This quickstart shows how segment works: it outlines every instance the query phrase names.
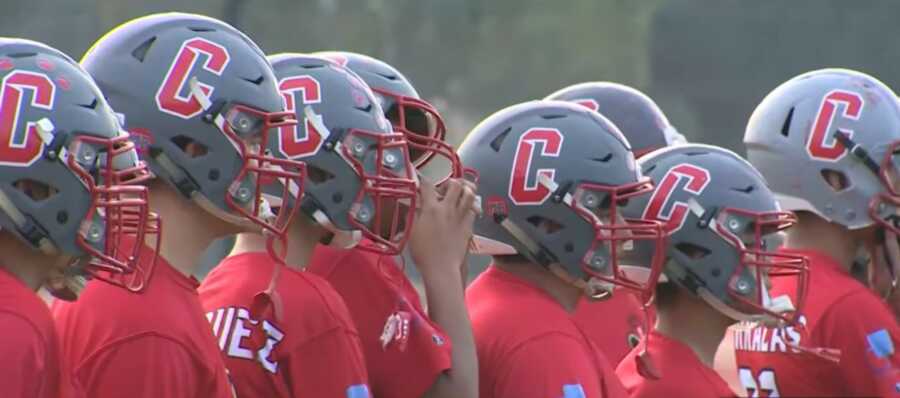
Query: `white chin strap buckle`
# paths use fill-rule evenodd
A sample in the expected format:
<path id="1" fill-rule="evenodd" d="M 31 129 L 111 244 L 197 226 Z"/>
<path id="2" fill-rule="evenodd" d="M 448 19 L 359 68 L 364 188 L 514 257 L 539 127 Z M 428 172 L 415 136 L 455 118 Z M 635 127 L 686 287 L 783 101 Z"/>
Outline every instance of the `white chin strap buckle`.
<path id="1" fill-rule="evenodd" d="M 780 314 L 783 313 L 787 313 L 795 311 L 796 309 L 792 302 L 791 298 L 787 295 L 781 295 L 771 299 L 766 307 L 766 309 L 774 313 Z"/>
<path id="2" fill-rule="evenodd" d="M 605 297 L 611 295 L 615 289 L 616 285 L 607 281 L 601 280 L 593 277 L 587 280 L 585 288 L 586 292 L 589 297 Z"/>

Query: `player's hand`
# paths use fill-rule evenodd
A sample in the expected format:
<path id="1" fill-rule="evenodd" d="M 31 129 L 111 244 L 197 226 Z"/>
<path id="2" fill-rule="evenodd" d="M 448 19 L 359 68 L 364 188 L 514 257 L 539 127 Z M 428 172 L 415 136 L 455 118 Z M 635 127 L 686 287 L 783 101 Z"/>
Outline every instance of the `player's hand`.
<path id="1" fill-rule="evenodd" d="M 414 262 L 422 273 L 438 272 L 453 270 L 456 274 L 465 258 L 472 235 L 474 219 L 480 211 L 476 205 L 475 184 L 461 179 L 449 179 L 438 189 L 429 181 L 422 179 L 420 183 L 420 202 L 409 240 L 410 253 Z"/>

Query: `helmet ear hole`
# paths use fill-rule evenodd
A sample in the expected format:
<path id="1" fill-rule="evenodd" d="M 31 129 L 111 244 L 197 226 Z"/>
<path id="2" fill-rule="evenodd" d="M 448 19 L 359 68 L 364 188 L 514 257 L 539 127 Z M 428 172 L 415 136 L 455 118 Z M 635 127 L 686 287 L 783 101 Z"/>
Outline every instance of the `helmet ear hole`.
<path id="1" fill-rule="evenodd" d="M 324 169 L 310 163 L 311 164 L 307 164 L 307 179 L 311 182 L 315 184 L 319 184 L 324 183 L 331 180 L 335 178 L 335 175 Z"/>
<path id="2" fill-rule="evenodd" d="M 59 190 L 52 186 L 41 182 L 29 179 L 21 179 L 13 183 L 14 187 L 35 202 L 41 202 L 49 199 L 59 193 Z"/>
<path id="3" fill-rule="evenodd" d="M 675 245 L 675 249 L 682 253 L 686 257 L 693 260 L 698 260 L 704 258 L 710 254 L 710 250 L 707 249 L 700 246 L 685 242 L 682 242 Z"/>
<path id="4" fill-rule="evenodd" d="M 179 135 L 172 138 L 171 141 L 190 158 L 196 158 L 205 156 L 208 152 L 208 150 L 206 146 L 197 142 L 193 139 L 184 135 Z"/>
<path id="5" fill-rule="evenodd" d="M 821 175 L 824 181 L 836 192 L 840 192 L 845 190 L 849 188 L 850 186 L 849 180 L 843 172 L 831 169 L 821 169 Z"/>
<path id="6" fill-rule="evenodd" d="M 527 222 L 540 231 L 547 235 L 551 235 L 556 233 L 564 229 L 563 225 L 551 219 L 545 217 L 534 215 L 526 219 Z"/>

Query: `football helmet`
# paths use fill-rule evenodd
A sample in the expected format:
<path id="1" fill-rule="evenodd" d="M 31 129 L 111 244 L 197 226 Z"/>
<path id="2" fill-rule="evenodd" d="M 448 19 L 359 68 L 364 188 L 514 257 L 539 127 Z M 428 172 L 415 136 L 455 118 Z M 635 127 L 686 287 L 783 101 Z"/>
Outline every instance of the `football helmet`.
<path id="1" fill-rule="evenodd" d="M 22 39 L 0 38 L 0 76 L 2 80 L 0 91 L 0 230 L 11 233 L 28 245 L 49 255 L 64 255 L 76 258 L 65 273 L 80 277 L 86 273 L 108 281 L 111 276 L 134 273 L 140 262 L 151 261 L 140 257 L 140 246 L 125 243 L 129 241 L 144 242 L 145 237 L 158 232 L 156 222 L 147 207 L 147 188 L 137 185 L 151 176 L 100 91 L 86 72 L 68 56 L 44 44 Z"/>
<path id="2" fill-rule="evenodd" d="M 689 144 L 654 151 L 638 161 L 643 174 L 651 178 L 656 187 L 653 193 L 630 200 L 622 211 L 625 216 L 663 222 L 668 236 L 665 265 L 663 271 L 664 280 L 676 284 L 702 299 L 721 312 L 736 320 L 780 320 L 794 324 L 805 297 L 808 267 L 806 257 L 776 252 L 781 245 L 782 232 L 796 221 L 794 214 L 782 210 L 763 178 L 754 167 L 733 152 L 717 147 L 698 144 Z M 797 302 L 793 303 L 788 296 L 770 297 L 767 284 L 769 277 L 789 278 L 796 283 Z M 651 253 L 639 242 L 631 253 L 645 257 Z"/>
<path id="3" fill-rule="evenodd" d="M 787 210 L 812 212 L 822 218 L 850 229 L 863 228 L 877 223 L 896 234 L 900 232 L 900 170 L 900 107 L 893 91 L 875 78 L 859 72 L 842 69 L 825 69 L 805 73 L 782 84 L 765 97 L 750 117 L 744 137 L 748 158 L 766 178 L 782 204 Z"/>
<path id="4" fill-rule="evenodd" d="M 81 63 L 94 78 L 115 110 L 124 114 L 125 127 L 141 142 L 141 151 L 154 173 L 209 212 L 231 223 L 283 236 L 294 211 L 282 211 L 275 217 L 262 195 L 267 186 L 286 180 L 286 185 L 302 186 L 304 171 L 302 163 L 270 156 L 261 151 L 272 128 L 295 124 L 292 112 L 285 112 L 273 72 L 262 51 L 244 34 L 222 21 L 198 15 L 179 13 L 162 13 L 135 19 L 108 32 L 89 49 Z M 289 196 L 285 189 L 282 197 Z"/>
<path id="5" fill-rule="evenodd" d="M 347 68 L 321 57 L 298 54 L 278 54 L 270 57 L 287 109 L 295 113 L 299 124 L 280 128 L 269 137 L 268 149 L 278 158 L 303 161 L 307 165 L 308 175 L 300 207 L 305 214 L 338 236 L 344 236 L 343 245 L 353 244 L 364 238 L 375 245 L 360 246 L 387 254 L 398 254 L 403 248 L 414 217 L 418 189 L 416 171 L 411 163 L 404 134 L 393 131 L 373 93 L 360 77 Z"/>
<path id="6" fill-rule="evenodd" d="M 444 120 L 434 106 L 422 99 L 410 81 L 394 67 L 382 61 L 365 55 L 349 52 L 328 51 L 315 54 L 329 59 L 357 73 L 374 93 L 387 117 L 393 125 L 395 130 L 406 135 L 413 163 L 418 168 L 422 168 L 438 155 L 442 157 L 442 167 L 447 169 L 449 177 L 461 177 L 462 173 L 457 155 L 453 148 L 444 142 L 446 131 Z"/>
<path id="7" fill-rule="evenodd" d="M 645 94 L 631 87 L 621 84 L 610 82 L 587 82 L 569 86 L 551 94 L 545 99 L 569 101 L 577 103 L 590 109 L 601 113 L 617 126 L 632 146 L 632 150 L 638 158 L 654 150 L 673 145 L 686 144 L 686 138 L 678 132 L 655 102 Z"/>
<path id="8" fill-rule="evenodd" d="M 874 267 L 886 267 L 892 279 L 883 295 L 892 294 L 900 276 L 894 272 L 900 260 L 896 254 L 897 240 L 900 233 L 900 118 L 900 106 L 893 91 L 874 77 L 855 71 L 843 69 L 823 69 L 802 74 L 782 84 L 766 96 L 751 115 L 744 137 L 749 160 L 764 174 L 784 207 L 796 211 L 806 211 L 851 230 L 877 226 L 881 242 L 869 253 L 861 248 L 862 263 L 875 262 Z"/>
<path id="9" fill-rule="evenodd" d="M 627 141 L 612 123 L 598 113 L 568 102 L 556 101 L 533 101 L 506 108 L 485 119 L 468 134 L 459 151 L 463 164 L 476 170 L 480 176 L 478 192 L 484 203 L 485 215 L 475 221 L 474 251 L 481 254 L 496 255 L 521 255 L 533 262 L 552 269 L 560 269 L 567 275 L 563 279 L 584 288 L 589 296 L 604 295 L 617 285 L 639 290 L 645 303 L 650 302 L 660 270 L 665 238 L 661 222 L 622 218 L 620 209 L 625 203 L 650 194 L 653 183 L 640 173 Z M 657 256 L 650 256 L 648 264 L 639 267 L 623 263 L 620 259 L 635 246 L 635 242 L 642 242 L 656 251 Z M 647 271 L 634 274 L 629 271 Z"/>

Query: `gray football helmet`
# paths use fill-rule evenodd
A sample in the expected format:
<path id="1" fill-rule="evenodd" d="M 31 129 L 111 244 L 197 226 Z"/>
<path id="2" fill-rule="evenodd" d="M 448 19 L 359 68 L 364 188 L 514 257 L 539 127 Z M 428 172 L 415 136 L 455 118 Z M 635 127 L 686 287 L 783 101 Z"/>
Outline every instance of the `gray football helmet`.
<path id="1" fill-rule="evenodd" d="M 636 217 L 663 222 L 669 235 L 663 272 L 666 281 L 676 284 L 699 297 L 721 312 L 737 320 L 780 320 L 793 323 L 803 304 L 807 285 L 807 263 L 805 257 L 777 252 L 781 244 L 781 232 L 796 221 L 794 214 L 782 210 L 763 178 L 754 167 L 733 152 L 717 147 L 698 144 L 688 144 L 654 151 L 638 161 L 643 174 L 651 178 L 656 187 L 653 194 L 632 199 L 623 210 L 625 217 Z M 786 296 L 771 298 L 766 287 L 769 276 L 794 279 L 797 284 L 798 302 L 794 303 Z M 639 244 L 633 253 L 645 257 L 652 252 Z"/>
<path id="2" fill-rule="evenodd" d="M 295 113 L 300 125 L 280 127 L 277 133 L 270 135 L 268 147 L 275 156 L 285 159 L 301 160 L 307 165 L 308 175 L 300 207 L 305 214 L 338 236 L 352 232 L 350 245 L 363 238 L 374 244 L 360 246 L 387 254 L 398 254 L 403 248 L 412 224 L 418 185 L 415 170 L 411 163 L 404 135 L 393 131 L 373 93 L 360 77 L 347 68 L 321 57 L 299 54 L 278 54 L 270 57 L 287 109 Z"/>
<path id="3" fill-rule="evenodd" d="M 654 150 L 673 145 L 686 144 L 686 138 L 678 132 L 655 102 L 645 94 L 631 87 L 621 84 L 610 82 L 587 82 L 568 86 L 551 94 L 545 99 L 569 101 L 577 103 L 590 109 L 601 113 L 616 125 L 629 141 L 635 154 L 638 158 Z"/>
<path id="4" fill-rule="evenodd" d="M 572 103 L 557 101 L 533 101 L 509 107 L 488 117 L 469 133 L 458 152 L 464 165 L 480 173 L 478 192 L 484 203 L 485 215 L 475 221 L 475 251 L 482 254 L 497 255 L 521 255 L 544 267 L 559 267 L 591 295 L 607 292 L 615 285 L 628 287 L 640 291 L 646 303 L 650 300 L 660 271 L 665 233 L 660 222 L 621 218 L 620 209 L 625 203 L 650 194 L 653 185 L 638 169 L 627 141 L 612 123 L 599 114 Z M 620 258 L 635 247 L 638 241 L 657 251 L 642 268 L 622 263 Z M 629 270 L 651 270 L 637 275 Z"/>
<path id="5" fill-rule="evenodd" d="M 114 275 L 133 274 L 141 261 L 154 261 L 140 258 L 140 246 L 125 242 L 143 242 L 148 234 L 158 233 L 156 220 L 148 210 L 146 187 L 135 185 L 150 177 L 146 165 L 138 159 L 135 149 L 94 82 L 78 64 L 59 51 L 40 43 L 22 39 L 0 38 L 0 173 L 0 230 L 11 233 L 31 247 L 47 254 L 74 256 L 77 261 L 65 272 L 80 276 L 85 273 L 106 280 Z"/>
<path id="6" fill-rule="evenodd" d="M 286 211 L 274 216 L 261 194 L 268 186 L 286 180 L 300 188 L 304 176 L 303 163 L 278 158 L 262 153 L 260 149 L 272 128 L 294 124 L 293 113 L 286 112 L 271 67 L 260 49 L 245 35 L 222 21 L 198 15 L 178 13 L 163 13 L 139 18 L 121 25 L 100 38 L 88 51 L 81 63 L 94 78 L 115 110 L 123 114 L 126 127 L 140 142 L 141 153 L 148 161 L 153 172 L 206 210 L 231 223 L 264 230 L 282 236 L 294 212 Z"/>
<path id="7" fill-rule="evenodd" d="M 418 168 L 422 168 L 437 155 L 441 156 L 446 165 L 450 177 L 460 177 L 462 173 L 456 153 L 451 146 L 444 143 L 446 128 L 442 117 L 433 105 L 422 99 L 410 81 L 394 67 L 382 61 L 369 56 L 351 52 L 335 51 L 315 53 L 348 68 L 358 74 L 373 91 L 387 117 L 394 126 L 394 130 L 406 135 L 413 163 Z"/>
<path id="8" fill-rule="evenodd" d="M 875 78 L 859 72 L 842 69 L 824 69 L 803 74 L 783 83 L 763 99 L 750 118 L 744 137 L 749 161 L 764 175 L 784 208 L 793 211 L 807 211 L 850 229 L 858 229 L 877 224 L 887 228 L 895 234 L 900 233 L 900 171 L 900 109 L 894 92 Z"/>

